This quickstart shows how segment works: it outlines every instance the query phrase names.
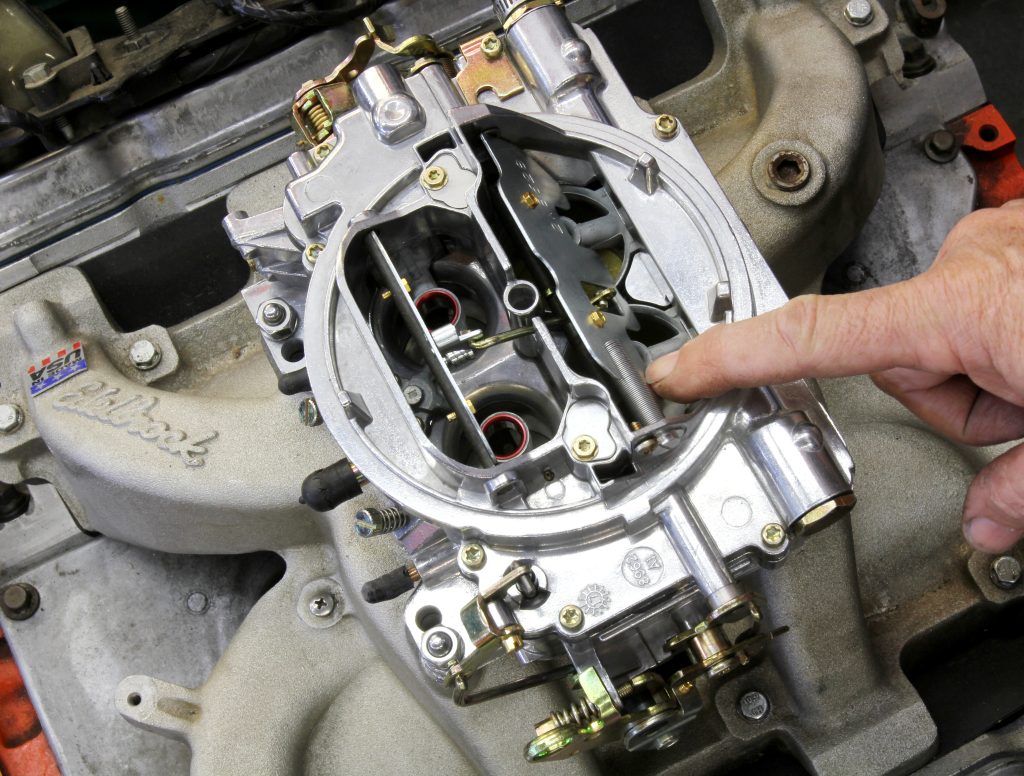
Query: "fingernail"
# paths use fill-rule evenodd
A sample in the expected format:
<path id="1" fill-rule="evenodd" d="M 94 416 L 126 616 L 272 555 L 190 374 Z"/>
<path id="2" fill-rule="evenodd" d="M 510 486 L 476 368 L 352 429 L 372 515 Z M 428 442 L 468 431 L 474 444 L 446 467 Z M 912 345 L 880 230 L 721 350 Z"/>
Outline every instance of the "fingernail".
<path id="1" fill-rule="evenodd" d="M 964 535 L 969 544 L 981 551 L 992 554 L 1004 552 L 1012 547 L 1020 537 L 1022 529 L 1005 526 L 985 517 L 977 517 L 964 524 Z"/>
<path id="2" fill-rule="evenodd" d="M 678 357 L 678 351 L 660 357 L 653 362 L 646 371 L 646 380 L 648 384 L 655 384 L 668 376 L 673 370 L 676 364 Z"/>

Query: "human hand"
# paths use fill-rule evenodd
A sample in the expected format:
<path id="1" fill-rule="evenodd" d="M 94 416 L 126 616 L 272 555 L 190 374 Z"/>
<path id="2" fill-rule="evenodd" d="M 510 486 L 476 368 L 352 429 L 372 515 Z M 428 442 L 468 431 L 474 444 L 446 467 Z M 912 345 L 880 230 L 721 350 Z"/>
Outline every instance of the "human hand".
<path id="1" fill-rule="evenodd" d="M 932 267 L 916 278 L 889 286 L 846 295 L 797 297 L 780 308 L 748 320 L 713 327 L 675 352 L 654 361 L 647 370 L 647 379 L 657 393 L 680 403 L 715 396 L 730 389 L 782 383 L 798 379 L 870 374 L 877 385 L 947 437 L 969 445 L 990 445 L 1024 438 L 1024 200 L 1016 200 L 996 209 L 979 210 L 965 218 L 949 233 Z M 1024 445 L 1019 445 L 993 460 L 979 473 L 968 490 L 963 513 L 965 538 L 976 548 L 993 554 L 1009 550 L 1024 532 Z"/>

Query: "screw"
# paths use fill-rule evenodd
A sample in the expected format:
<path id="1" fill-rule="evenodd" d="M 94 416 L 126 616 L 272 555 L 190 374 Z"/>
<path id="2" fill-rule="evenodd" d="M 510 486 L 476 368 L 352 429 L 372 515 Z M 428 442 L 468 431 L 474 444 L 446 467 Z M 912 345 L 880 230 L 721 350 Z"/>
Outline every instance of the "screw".
<path id="1" fill-rule="evenodd" d="M 453 646 L 453 641 L 449 634 L 442 631 L 436 631 L 429 636 L 426 641 L 426 650 L 430 656 L 437 658 L 441 658 L 450 653 Z"/>
<path id="2" fill-rule="evenodd" d="M 315 398 L 308 397 L 301 400 L 299 404 L 298 410 L 301 422 L 308 427 L 314 427 L 322 424 L 323 420 L 319 412 Z"/>
<path id="3" fill-rule="evenodd" d="M 13 620 L 26 620 L 35 614 L 39 607 L 40 599 L 37 589 L 32 585 L 25 583 L 14 583 L 4 588 L 0 597 L 0 608 L 5 616 Z"/>
<path id="4" fill-rule="evenodd" d="M 312 243 L 306 247 L 303 254 L 307 262 L 311 265 L 315 265 L 318 258 L 324 247 L 322 244 L 316 243 Z"/>
<path id="5" fill-rule="evenodd" d="M 947 129 L 940 129 L 930 134 L 926 140 L 924 148 L 926 155 L 933 161 L 940 163 L 945 163 L 953 160 L 959 151 L 955 135 Z"/>
<path id="6" fill-rule="evenodd" d="M 159 364 L 161 360 L 161 352 L 158 346 L 149 340 L 145 339 L 135 341 L 131 346 L 129 353 L 130 359 L 132 363 L 138 370 L 143 371 L 151 370 Z"/>
<path id="7" fill-rule="evenodd" d="M 313 150 L 314 157 L 318 163 L 326 159 L 332 149 L 331 145 L 327 143 L 322 143 Z"/>
<path id="8" fill-rule="evenodd" d="M 138 33 L 138 27 L 129 9 L 125 6 L 120 6 L 115 9 L 114 13 L 123 35 L 129 38 L 134 38 Z"/>
<path id="9" fill-rule="evenodd" d="M 493 33 L 489 33 L 481 40 L 480 49 L 488 59 L 494 59 L 501 55 L 502 48 L 502 44 L 499 38 Z"/>
<path id="10" fill-rule="evenodd" d="M 570 448 L 575 459 L 582 461 L 588 461 L 592 460 L 597 456 L 599 447 L 597 442 L 592 436 L 586 435 L 580 435 L 573 440 Z"/>
<path id="11" fill-rule="evenodd" d="M 16 432 L 23 425 L 24 419 L 24 415 L 20 407 L 14 404 L 0 404 L 0 433 L 9 434 Z"/>
<path id="12" fill-rule="evenodd" d="M 466 567 L 472 570 L 477 570 L 483 567 L 486 561 L 486 556 L 484 548 L 480 544 L 474 543 L 463 546 L 460 554 L 463 562 Z"/>
<path id="13" fill-rule="evenodd" d="M 434 190 L 438 190 L 446 185 L 448 178 L 446 170 L 442 167 L 435 165 L 424 170 L 420 177 L 421 182 L 427 189 Z"/>
<path id="14" fill-rule="evenodd" d="M 566 630 L 575 631 L 582 627 L 584 620 L 584 614 L 581 608 L 572 604 L 564 606 L 560 611 L 559 616 L 559 622 Z"/>
<path id="15" fill-rule="evenodd" d="M 673 116 L 669 114 L 661 114 L 655 119 L 654 126 L 655 132 L 658 137 L 662 139 L 670 139 L 676 136 L 679 130 L 679 124 L 677 119 Z"/>
<path id="16" fill-rule="evenodd" d="M 274 302 L 270 302 L 264 305 L 261 313 L 261 317 L 264 323 L 272 326 L 280 323 L 286 318 L 286 310 L 280 303 Z"/>
<path id="17" fill-rule="evenodd" d="M 527 191 L 522 194 L 519 201 L 525 206 L 531 209 L 533 209 L 537 207 L 540 201 L 538 197 L 532 192 Z"/>
<path id="18" fill-rule="evenodd" d="M 751 690 L 743 694 L 738 701 L 738 712 L 744 719 L 750 722 L 756 722 L 764 720 L 769 714 L 771 706 L 768 697 L 759 691 L 755 690 Z"/>
<path id="19" fill-rule="evenodd" d="M 595 310 L 588 315 L 588 322 L 592 325 L 598 328 L 603 328 L 607 322 L 607 318 L 605 314 L 599 310 Z"/>
<path id="20" fill-rule="evenodd" d="M 356 533 L 360 536 L 365 538 L 390 533 L 408 525 L 409 517 L 399 509 L 392 507 L 382 509 L 372 508 L 358 510 L 354 516 Z"/>
<path id="21" fill-rule="evenodd" d="M 857 27 L 861 27 L 870 24 L 874 17 L 873 9 L 869 0 L 850 0 L 846 5 L 844 11 L 844 15 L 850 24 Z"/>
<path id="22" fill-rule="evenodd" d="M 761 534 L 762 540 L 764 544 L 770 547 L 777 547 L 783 544 L 787 535 L 784 528 L 781 524 L 775 523 L 769 523 L 763 527 Z"/>
<path id="23" fill-rule="evenodd" d="M 209 599 L 202 591 L 193 591 L 186 597 L 186 604 L 188 611 L 194 614 L 202 614 L 207 611 L 209 604 Z"/>
<path id="24" fill-rule="evenodd" d="M 993 583 L 998 587 L 1002 589 L 1009 590 L 1016 586 L 1020 582 L 1022 575 L 1022 567 L 1020 562 L 1013 556 L 1006 555 L 997 558 L 992 561 L 990 569 L 990 576 Z"/>
<path id="25" fill-rule="evenodd" d="M 330 616 L 333 612 L 335 608 L 335 598 L 329 593 L 321 593 L 310 600 L 309 605 L 309 610 L 312 615 L 316 617 L 322 618 Z"/>
<path id="26" fill-rule="evenodd" d="M 412 384 L 404 386 L 403 395 L 410 406 L 417 406 L 423 399 L 423 390 L 418 385 Z"/>

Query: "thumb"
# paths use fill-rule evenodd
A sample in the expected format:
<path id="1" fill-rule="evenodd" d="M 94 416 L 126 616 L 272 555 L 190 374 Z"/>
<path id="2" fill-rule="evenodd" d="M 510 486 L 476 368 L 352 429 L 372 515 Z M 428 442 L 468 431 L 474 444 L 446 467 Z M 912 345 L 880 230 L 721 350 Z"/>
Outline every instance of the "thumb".
<path id="1" fill-rule="evenodd" d="M 905 282 L 856 293 L 831 296 L 808 295 L 796 297 L 778 309 L 738 322 L 715 325 L 673 353 L 652 362 L 646 378 L 657 393 L 681 403 L 718 395 L 730 389 L 783 383 L 803 378 L 847 376 L 886 370 L 898 366 L 942 369 L 956 363 L 942 333 L 942 321 L 929 301 L 925 275 Z"/>
<path id="2" fill-rule="evenodd" d="M 968 542 L 978 550 L 992 554 L 1006 552 L 1019 540 L 1024 530 L 1024 445 L 1020 445 L 991 461 L 976 477 L 968 491 L 964 508 L 964 533 Z"/>

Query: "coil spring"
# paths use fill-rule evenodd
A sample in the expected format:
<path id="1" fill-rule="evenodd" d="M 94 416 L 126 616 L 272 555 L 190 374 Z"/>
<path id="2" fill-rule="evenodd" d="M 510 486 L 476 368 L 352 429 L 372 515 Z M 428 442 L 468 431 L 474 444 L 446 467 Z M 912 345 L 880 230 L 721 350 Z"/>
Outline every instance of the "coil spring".
<path id="1" fill-rule="evenodd" d="M 332 122 L 330 114 L 319 101 L 316 95 L 309 95 L 307 99 L 306 103 L 303 107 L 303 113 L 306 119 L 313 128 L 314 135 L 317 141 L 321 141 L 330 135 Z"/>
<path id="2" fill-rule="evenodd" d="M 560 710 L 552 711 L 550 717 L 558 726 L 569 726 L 584 727 L 593 722 L 600 720 L 601 716 L 599 709 L 590 699 L 581 699 Z"/>
<path id="3" fill-rule="evenodd" d="M 358 534 L 362 536 L 367 537 L 390 533 L 403 527 L 409 523 L 409 517 L 399 509 L 392 507 L 387 507 L 382 509 L 370 508 L 359 510 L 355 515 L 355 527 Z"/>
<path id="4" fill-rule="evenodd" d="M 608 340 L 605 345 L 610 358 L 620 375 L 619 385 L 626 403 L 642 426 L 650 425 L 664 418 L 657 401 L 640 371 L 634 364 L 621 340 Z"/>

